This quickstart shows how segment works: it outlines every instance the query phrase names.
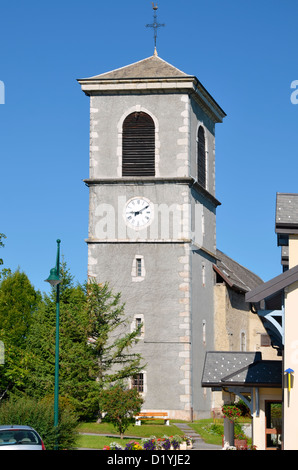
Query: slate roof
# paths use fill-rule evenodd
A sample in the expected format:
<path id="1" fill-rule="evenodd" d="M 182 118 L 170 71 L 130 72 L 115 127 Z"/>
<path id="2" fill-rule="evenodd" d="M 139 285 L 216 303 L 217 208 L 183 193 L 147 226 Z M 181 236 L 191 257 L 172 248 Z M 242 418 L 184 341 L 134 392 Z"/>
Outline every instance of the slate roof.
<path id="1" fill-rule="evenodd" d="M 245 293 L 250 291 L 254 289 L 259 285 L 263 284 L 263 280 L 258 276 L 229 257 L 219 250 L 216 250 L 217 258 L 218 258 L 214 269 L 230 287 L 241 292 Z"/>
<path id="2" fill-rule="evenodd" d="M 157 90 L 164 92 L 168 90 L 171 92 L 177 92 L 177 90 L 183 90 L 192 94 L 206 112 L 216 122 L 222 122 L 226 114 L 205 88 L 195 76 L 187 74 L 170 64 L 156 55 L 152 56 L 129 65 L 101 74 L 86 78 L 78 79 L 83 91 L 88 95 L 95 93 L 105 93 L 124 91 L 136 92 L 146 91 L 157 92 Z"/>
<path id="3" fill-rule="evenodd" d="M 91 77 L 89 79 L 110 79 L 114 80 L 116 79 L 153 78 L 160 78 L 191 77 L 191 76 L 186 74 L 159 57 L 154 55 L 150 57 L 134 63 L 127 66 L 116 69 L 112 71 Z"/>
<path id="4" fill-rule="evenodd" d="M 276 228 L 288 227 L 292 226 L 298 228 L 298 194 L 292 193 L 277 193 L 276 200 Z"/>
<path id="5" fill-rule="evenodd" d="M 282 361 L 275 361 L 263 360 L 260 352 L 240 352 L 215 351 L 211 352 L 206 352 L 205 361 L 202 378 L 202 387 L 219 387 L 236 386 L 249 387 L 253 386 L 272 387 L 280 387 L 282 383 Z"/>

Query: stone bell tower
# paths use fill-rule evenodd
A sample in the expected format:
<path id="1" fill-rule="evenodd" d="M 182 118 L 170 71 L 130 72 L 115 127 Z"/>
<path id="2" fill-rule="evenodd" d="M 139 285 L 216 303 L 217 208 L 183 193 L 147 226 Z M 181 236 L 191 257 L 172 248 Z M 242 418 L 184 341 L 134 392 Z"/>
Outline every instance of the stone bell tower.
<path id="1" fill-rule="evenodd" d="M 144 411 L 168 410 L 170 418 L 185 419 L 208 416 L 210 411 L 210 394 L 200 387 L 205 351 L 213 348 L 213 266 L 216 250 L 216 209 L 219 203 L 215 196 L 215 124 L 222 122 L 225 113 L 195 76 L 186 74 L 162 59 L 155 52 L 153 56 L 124 67 L 79 81 L 83 92 L 90 97 L 90 176 L 85 181 L 90 191 L 88 254 L 88 274 L 103 282 L 108 281 L 115 292 L 121 292 L 130 329 L 142 322 L 143 328 L 136 349 L 141 353 L 146 365 L 143 373 L 131 380 L 131 386 L 137 387 L 144 397 Z"/>

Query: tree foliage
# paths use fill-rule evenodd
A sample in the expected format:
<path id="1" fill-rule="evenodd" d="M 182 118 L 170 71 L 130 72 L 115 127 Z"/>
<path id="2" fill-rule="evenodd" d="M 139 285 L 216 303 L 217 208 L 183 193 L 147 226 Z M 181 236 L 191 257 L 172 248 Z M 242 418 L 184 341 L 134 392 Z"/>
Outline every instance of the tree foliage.
<path id="1" fill-rule="evenodd" d="M 138 340 L 139 329 L 131 332 L 128 326 L 120 294 L 114 294 L 107 284 L 99 285 L 94 281 L 89 281 L 82 285 L 76 285 L 64 261 L 59 272 L 63 280 L 60 285 L 59 354 L 59 398 L 66 398 L 79 416 L 84 419 L 93 417 L 99 413 L 99 391 L 137 374 L 144 366 L 140 366 L 141 356 L 133 351 L 133 346 Z M 0 401 L 10 390 L 10 395 L 26 395 L 38 400 L 53 396 L 55 376 L 56 308 L 56 289 L 52 288 L 49 293 L 41 294 L 35 290 L 24 273 L 17 271 L 13 273 L 8 271 L 0 284 L 0 339 L 5 345 L 5 364 L 0 366 Z"/>
<path id="2" fill-rule="evenodd" d="M 37 309 L 41 295 L 34 289 L 25 273 L 18 270 L 14 273 L 7 271 L 0 284 L 0 339 L 4 352 L 4 363 L 1 367 L 0 372 L 0 398 L 4 397 L 8 390 L 16 389 L 21 390 L 24 388 L 26 379 L 29 373 L 28 368 L 32 355 L 26 348 L 28 333 L 32 324 L 34 313 Z"/>
<path id="3" fill-rule="evenodd" d="M 60 286 L 59 356 L 59 396 L 68 398 L 70 402 L 79 415 L 85 418 L 95 413 L 98 407 L 98 385 L 96 379 L 96 364 L 93 357 L 93 351 L 88 345 L 87 339 L 88 321 L 85 309 L 86 302 L 84 289 L 80 286 L 75 286 L 72 277 L 64 263 L 61 268 L 62 282 Z M 56 319 L 56 294 L 54 288 L 49 295 L 45 293 L 34 318 L 34 322 L 29 332 L 27 346 L 30 351 L 34 351 L 34 357 L 31 364 L 30 379 L 27 385 L 27 393 L 38 398 L 52 395 L 54 391 L 55 363 Z"/>
<path id="4" fill-rule="evenodd" d="M 7 238 L 6 237 L 3 233 L 0 233 L 0 247 L 4 247 L 3 239 Z M 3 259 L 1 257 L 0 259 L 0 265 L 4 264 L 3 263 Z"/>
<path id="5" fill-rule="evenodd" d="M 110 289 L 107 283 L 100 285 L 93 280 L 86 284 L 86 298 L 87 302 L 86 306 L 88 314 L 89 324 L 89 340 L 93 346 L 94 353 L 98 364 L 98 376 L 101 387 L 105 387 L 112 383 L 122 381 L 139 373 L 144 366 L 140 364 L 141 360 L 141 355 L 134 352 L 132 348 L 138 341 L 141 326 L 133 331 L 128 331 L 126 318 L 124 314 L 125 305 L 120 303 L 121 297 L 120 293 L 114 294 Z"/>
<path id="6" fill-rule="evenodd" d="M 136 389 L 125 389 L 119 384 L 107 390 L 103 390 L 100 394 L 100 405 L 102 412 L 106 413 L 105 420 L 112 423 L 114 427 L 119 431 L 121 439 L 122 439 L 126 430 L 130 424 L 134 422 L 134 416 L 140 412 L 143 400 Z"/>
<path id="7" fill-rule="evenodd" d="M 44 443 L 47 450 L 53 450 L 55 446 L 57 434 L 53 424 L 54 420 L 53 418 L 54 410 L 53 403 L 49 400 L 42 400 L 38 401 L 25 397 L 20 399 L 6 401 L 0 404 L 0 423 L 10 425 L 13 423 L 32 426 L 40 435 Z M 58 436 L 59 448 L 65 450 L 74 449 L 77 436 L 76 430 L 78 422 L 75 415 L 69 406 L 63 405 L 60 410 L 58 430 Z"/>

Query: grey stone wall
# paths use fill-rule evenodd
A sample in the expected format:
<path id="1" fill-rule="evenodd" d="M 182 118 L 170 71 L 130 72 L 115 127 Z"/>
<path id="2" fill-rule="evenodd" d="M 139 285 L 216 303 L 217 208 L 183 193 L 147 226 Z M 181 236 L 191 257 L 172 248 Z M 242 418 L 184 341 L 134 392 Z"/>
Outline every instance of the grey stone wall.
<path id="1" fill-rule="evenodd" d="M 214 124 L 191 97 L 183 92 L 164 93 L 160 92 L 111 94 L 90 96 L 90 179 L 100 179 L 96 182 L 89 181 L 90 198 L 88 252 L 88 274 L 101 282 L 108 281 L 113 291 L 122 293 L 122 301 L 126 304 L 127 328 L 133 328 L 135 316 L 140 316 L 144 322 L 144 331 L 136 348 L 144 357 L 145 391 L 145 410 L 168 410 L 172 418 L 190 419 L 193 413 L 195 417 L 209 416 L 210 404 L 210 395 L 201 388 L 201 374 L 206 350 L 213 346 L 213 275 L 212 266 L 216 243 L 216 211 L 213 201 L 193 188 L 183 177 L 196 177 L 197 165 L 197 131 L 200 124 L 204 124 L 207 147 L 207 191 L 215 196 L 214 135 Z M 143 178 L 125 180 L 121 177 L 122 155 L 122 125 L 125 117 L 136 110 L 150 114 L 155 123 L 156 180 Z M 147 198 L 155 208 L 153 222 L 143 230 L 136 231 L 127 228 L 123 215 L 126 201 L 135 196 Z M 136 256 L 142 258 L 142 275 L 139 279 L 135 274 Z"/>

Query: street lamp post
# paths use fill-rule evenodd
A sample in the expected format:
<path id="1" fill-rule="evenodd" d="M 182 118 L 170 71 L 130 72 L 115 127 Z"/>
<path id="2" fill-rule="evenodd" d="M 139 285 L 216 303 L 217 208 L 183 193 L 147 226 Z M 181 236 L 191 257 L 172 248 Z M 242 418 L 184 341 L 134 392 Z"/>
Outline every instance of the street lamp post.
<path id="1" fill-rule="evenodd" d="M 56 432 L 56 437 L 55 450 L 58 450 L 58 440 L 57 436 L 58 432 L 58 424 L 59 402 L 59 327 L 60 305 L 60 301 L 59 297 L 60 293 L 60 285 L 61 279 L 59 275 L 60 265 L 60 244 L 61 242 L 58 238 L 57 243 L 57 250 L 56 267 L 50 270 L 50 275 L 45 281 L 50 283 L 54 287 L 56 287 L 56 331 L 55 354 L 55 375 L 54 398 L 54 425 Z"/>

